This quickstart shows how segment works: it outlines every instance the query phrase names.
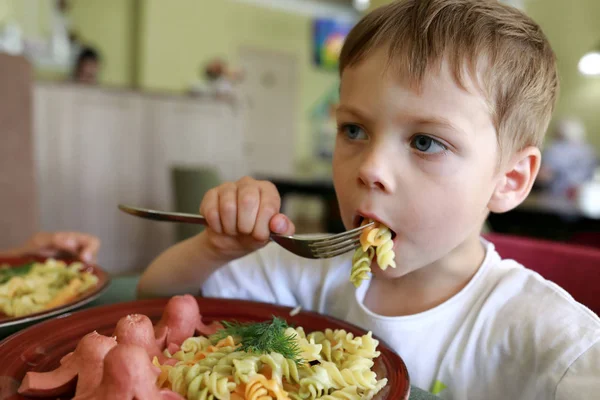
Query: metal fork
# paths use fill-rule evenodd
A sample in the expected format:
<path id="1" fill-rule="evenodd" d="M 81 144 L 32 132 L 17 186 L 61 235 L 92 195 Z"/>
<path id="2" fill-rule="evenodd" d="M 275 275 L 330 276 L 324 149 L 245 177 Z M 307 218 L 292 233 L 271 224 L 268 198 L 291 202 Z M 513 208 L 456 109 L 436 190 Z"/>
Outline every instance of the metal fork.
<path id="1" fill-rule="evenodd" d="M 344 232 L 337 234 L 310 236 L 303 237 L 282 235 L 271 233 L 270 240 L 274 241 L 289 251 L 301 257 L 312 259 L 331 258 L 345 253 L 355 249 L 360 245 L 360 236 L 362 231 L 373 224 L 373 221 L 360 227 Z M 119 204 L 119 209 L 129 214 L 139 217 L 152 220 L 208 225 L 204 216 L 198 214 L 194 214 L 160 211 Z"/>

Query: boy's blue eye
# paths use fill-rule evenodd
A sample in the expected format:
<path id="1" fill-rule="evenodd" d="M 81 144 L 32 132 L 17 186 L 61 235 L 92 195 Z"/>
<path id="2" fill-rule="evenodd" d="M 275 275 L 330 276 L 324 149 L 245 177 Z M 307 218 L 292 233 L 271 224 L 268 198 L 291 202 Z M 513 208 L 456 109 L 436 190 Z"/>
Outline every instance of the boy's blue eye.
<path id="1" fill-rule="evenodd" d="M 411 147 L 412 147 L 420 152 L 430 154 L 435 154 L 443 152 L 447 150 L 447 147 L 438 141 L 428 136 L 424 135 L 415 135 L 411 141 Z"/>
<path id="2" fill-rule="evenodd" d="M 352 140 L 363 140 L 367 139 L 367 137 L 366 133 L 363 128 L 357 125 L 353 124 L 345 124 L 347 125 L 342 125 L 340 129 L 343 134 L 348 138 Z"/>

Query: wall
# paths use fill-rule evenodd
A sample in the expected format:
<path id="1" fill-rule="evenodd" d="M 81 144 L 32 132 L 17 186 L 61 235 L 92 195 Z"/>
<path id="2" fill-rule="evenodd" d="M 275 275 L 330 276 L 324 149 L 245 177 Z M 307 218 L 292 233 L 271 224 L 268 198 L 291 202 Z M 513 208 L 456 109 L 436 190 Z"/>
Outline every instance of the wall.
<path id="1" fill-rule="evenodd" d="M 37 37 L 43 37 L 49 34 L 51 29 L 50 22 L 51 8 L 52 2 L 44 0 L 0 0 L 0 26 L 5 22 L 14 21 L 18 22 L 25 35 Z"/>
<path id="2" fill-rule="evenodd" d="M 174 1 L 152 0 L 71 0 L 70 22 L 83 41 L 97 47 L 103 57 L 102 83 L 111 86 L 137 86 L 142 89 L 162 91 L 181 92 L 188 88 L 191 83 L 198 78 L 201 67 L 210 58 L 221 56 L 235 64 L 237 51 L 242 46 L 251 46 L 295 55 L 299 63 L 299 82 L 297 120 L 299 125 L 296 146 L 298 150 L 297 159 L 305 160 L 310 156 L 311 134 L 308 118 L 309 111 L 320 96 L 338 81 L 336 73 L 320 71 L 311 65 L 311 20 L 309 16 L 293 14 L 229 0 L 180 0 Z M 31 31 L 49 33 L 49 0 L 0 0 L 0 20 L 15 17 Z M 36 71 L 39 78 L 52 80 L 63 79 L 63 74 L 50 71 Z M 37 9 L 42 11 L 38 19 L 27 17 L 28 4 L 37 3 Z"/>
<path id="3" fill-rule="evenodd" d="M 578 71 L 578 62 L 582 55 L 600 43 L 600 25 L 597 21 L 600 14 L 600 0 L 574 0 L 570 1 L 558 0 L 530 0 L 526 4 L 528 14 L 539 23 L 551 42 L 558 59 L 558 65 L 561 82 L 561 93 L 556 112 L 554 117 L 573 116 L 581 118 L 585 123 L 590 141 L 600 155 L 600 118 L 598 112 L 600 108 L 600 77 L 584 77 Z"/>
<path id="4" fill-rule="evenodd" d="M 84 43 L 94 46 L 99 50 L 103 60 L 103 65 L 100 78 L 103 84 L 113 86 L 132 86 L 135 79 L 135 61 L 136 51 L 134 47 L 135 43 L 135 0 L 105 0 L 99 1 L 77 0 L 71 2 L 72 6 L 69 14 L 73 29 Z"/>
<path id="5" fill-rule="evenodd" d="M 100 80 L 103 84 L 113 86 L 131 86 L 134 76 L 134 32 L 136 28 L 134 14 L 136 0 L 71 0 L 70 20 L 72 29 L 76 31 L 83 41 L 96 47 L 101 53 L 104 59 Z M 53 0 L 0 0 L 0 28 L 4 22 L 13 21 L 18 22 L 25 37 L 42 38 L 49 38 L 51 32 Z M 65 72 L 60 70 L 37 68 L 35 77 L 46 80 L 61 80 L 65 78 Z"/>
<path id="6" fill-rule="evenodd" d="M 7 0 L 0 0 L 0 24 L 4 23 L 7 20 L 13 15 L 12 6 L 11 1 Z"/>
<path id="7" fill-rule="evenodd" d="M 308 112 L 321 94 L 337 82 L 336 73 L 319 71 L 311 65 L 311 19 L 307 17 L 226 0 L 182 0 L 167 2 L 160 0 L 143 0 L 140 33 L 139 74 L 141 87 L 154 90 L 185 90 L 193 80 L 199 79 L 200 69 L 208 59 L 218 56 L 224 57 L 235 64 L 237 50 L 242 46 L 251 46 L 296 55 L 299 65 L 299 90 L 297 102 L 300 106 L 297 111 L 296 119 L 299 123 L 296 145 L 298 159 L 305 159 L 310 151 L 310 128 L 308 124 Z"/>
<path id="8" fill-rule="evenodd" d="M 49 37 L 51 33 L 52 2 L 44 0 L 0 0 L 0 30 L 5 23 L 17 23 L 21 29 L 24 37 L 31 38 L 44 39 Z M 38 68 L 34 68 L 34 75 L 36 79 L 41 79 L 56 80 L 63 79 L 64 75 L 62 71 L 55 69 L 48 69 L 42 70 Z"/>

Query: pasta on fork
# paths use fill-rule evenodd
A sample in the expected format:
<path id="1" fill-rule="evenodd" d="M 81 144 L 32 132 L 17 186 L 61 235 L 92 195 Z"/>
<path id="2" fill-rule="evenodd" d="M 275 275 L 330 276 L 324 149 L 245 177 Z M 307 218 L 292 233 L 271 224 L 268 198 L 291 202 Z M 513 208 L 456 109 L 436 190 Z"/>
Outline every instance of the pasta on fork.
<path id="1" fill-rule="evenodd" d="M 392 232 L 387 226 L 375 221 L 373 225 L 363 231 L 360 237 L 360 247 L 356 249 L 352 261 L 352 267 L 350 281 L 358 288 L 363 281 L 368 279 L 373 259 L 375 258 L 379 267 L 384 271 L 389 267 L 395 268 L 396 266 L 394 259 L 395 255 L 393 248 Z M 361 223 L 361 227 L 373 221 L 366 219 Z"/>

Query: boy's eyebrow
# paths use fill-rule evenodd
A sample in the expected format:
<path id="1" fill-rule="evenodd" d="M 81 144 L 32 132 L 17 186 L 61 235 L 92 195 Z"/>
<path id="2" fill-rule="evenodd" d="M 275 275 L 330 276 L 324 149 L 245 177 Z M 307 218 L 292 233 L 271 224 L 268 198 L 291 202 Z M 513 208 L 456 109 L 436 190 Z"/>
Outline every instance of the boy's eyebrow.
<path id="1" fill-rule="evenodd" d="M 367 122 L 371 122 L 372 120 L 371 118 L 364 113 L 359 110 L 358 108 L 346 105 L 339 105 L 336 110 L 336 112 L 345 112 L 353 115 L 359 119 L 364 121 Z"/>
<path id="2" fill-rule="evenodd" d="M 458 133 L 462 133 L 465 131 L 445 118 L 437 116 L 428 116 L 426 117 L 418 117 L 414 118 L 411 122 L 415 125 L 436 125 L 447 128 Z M 336 112 L 345 112 L 353 115 L 362 120 L 367 122 L 371 122 L 373 120 L 357 108 L 351 106 L 345 105 L 341 105 L 337 107 Z"/>
<path id="3" fill-rule="evenodd" d="M 429 117 L 419 117 L 414 119 L 414 123 L 417 125 L 438 125 L 452 130 L 461 133 L 465 131 L 454 124 L 447 119 L 442 117 L 434 116 Z"/>

